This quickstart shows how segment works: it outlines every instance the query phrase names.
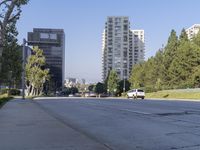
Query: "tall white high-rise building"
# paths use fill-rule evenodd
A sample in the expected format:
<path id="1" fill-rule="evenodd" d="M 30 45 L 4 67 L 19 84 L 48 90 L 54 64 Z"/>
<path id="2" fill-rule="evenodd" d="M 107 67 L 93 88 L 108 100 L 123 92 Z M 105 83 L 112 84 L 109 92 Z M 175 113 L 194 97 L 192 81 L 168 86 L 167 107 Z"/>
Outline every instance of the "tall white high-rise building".
<path id="1" fill-rule="evenodd" d="M 105 28 L 102 37 L 102 67 L 103 65 L 102 74 L 102 78 L 104 82 L 110 70 L 115 70 L 117 73 L 120 79 L 127 79 L 130 75 L 132 68 L 133 65 L 142 61 L 144 61 L 144 53 L 145 49 L 144 42 L 144 30 L 130 30 L 130 25 L 129 18 L 124 16 L 120 17 L 116 16 L 111 16 L 113 17 L 108 17 L 106 22 L 105 24 Z"/>
<path id="2" fill-rule="evenodd" d="M 187 36 L 188 34 L 188 39 L 190 39 L 190 40 L 196 35 L 197 35 L 200 29 L 200 24 L 195 24 L 193 25 L 187 29 L 186 30 Z"/>
<path id="3" fill-rule="evenodd" d="M 132 69 L 132 67 L 133 65 L 141 62 L 144 61 L 145 53 L 145 43 L 144 30 L 130 30 L 130 53 L 131 57 L 129 58 L 132 58 L 128 61 L 130 61 L 129 65 L 130 63 L 130 69 Z M 129 71 L 131 72 L 131 70 Z"/>

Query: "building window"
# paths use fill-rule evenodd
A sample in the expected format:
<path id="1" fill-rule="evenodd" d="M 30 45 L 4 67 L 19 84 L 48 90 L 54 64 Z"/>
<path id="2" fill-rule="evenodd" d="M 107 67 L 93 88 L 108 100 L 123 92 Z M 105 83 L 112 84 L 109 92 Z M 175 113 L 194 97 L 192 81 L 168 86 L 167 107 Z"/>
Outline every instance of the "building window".
<path id="1" fill-rule="evenodd" d="M 49 37 L 50 35 L 50 39 L 55 40 L 57 40 L 57 34 L 50 34 Z"/>
<path id="2" fill-rule="evenodd" d="M 47 34 L 49 33 L 40 33 L 40 39 L 48 39 L 57 40 L 57 34 L 53 33 Z"/>
<path id="3" fill-rule="evenodd" d="M 124 36 L 124 42 L 127 42 L 128 41 L 128 37 L 126 36 Z"/>
<path id="4" fill-rule="evenodd" d="M 43 39 L 48 39 L 49 38 L 49 34 L 45 33 L 40 33 L 40 38 Z"/>
<path id="5" fill-rule="evenodd" d="M 128 25 L 124 25 L 124 30 L 128 30 Z"/>

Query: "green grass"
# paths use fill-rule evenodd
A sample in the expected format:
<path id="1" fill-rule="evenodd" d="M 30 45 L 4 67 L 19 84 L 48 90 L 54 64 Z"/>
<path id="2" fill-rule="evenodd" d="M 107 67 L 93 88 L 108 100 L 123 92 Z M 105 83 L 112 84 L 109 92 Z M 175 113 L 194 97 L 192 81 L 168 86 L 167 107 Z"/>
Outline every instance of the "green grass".
<path id="1" fill-rule="evenodd" d="M 12 97 L 8 97 L 8 95 L 6 94 L 2 94 L 4 95 L 0 95 L 0 107 L 4 104 L 11 99 L 12 99 Z"/>
<path id="2" fill-rule="evenodd" d="M 177 90 L 166 90 L 150 93 L 146 93 L 146 98 L 159 98 L 174 99 L 200 99 L 200 89 L 179 89 Z"/>

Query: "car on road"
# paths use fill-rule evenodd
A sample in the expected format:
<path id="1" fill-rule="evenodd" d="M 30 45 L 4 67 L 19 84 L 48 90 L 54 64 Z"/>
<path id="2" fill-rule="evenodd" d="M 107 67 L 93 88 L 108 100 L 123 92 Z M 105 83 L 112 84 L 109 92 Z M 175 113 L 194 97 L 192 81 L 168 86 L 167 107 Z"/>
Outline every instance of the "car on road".
<path id="1" fill-rule="evenodd" d="M 97 97 L 97 94 L 93 92 L 87 92 L 86 94 L 85 92 L 85 97 Z"/>
<path id="2" fill-rule="evenodd" d="M 127 92 L 127 98 L 132 98 L 136 99 L 139 98 L 144 99 L 145 98 L 145 94 L 144 90 L 140 89 L 133 89 Z"/>
<path id="3" fill-rule="evenodd" d="M 74 97 L 74 94 L 69 94 L 68 97 Z"/>

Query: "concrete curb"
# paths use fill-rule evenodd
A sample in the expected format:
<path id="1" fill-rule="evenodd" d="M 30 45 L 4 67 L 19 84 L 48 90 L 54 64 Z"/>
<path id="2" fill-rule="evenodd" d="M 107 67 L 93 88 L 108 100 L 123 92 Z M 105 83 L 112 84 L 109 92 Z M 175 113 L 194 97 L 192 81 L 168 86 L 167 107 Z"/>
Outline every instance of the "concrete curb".
<path id="1" fill-rule="evenodd" d="M 38 100 L 53 99 L 97 99 L 108 100 L 112 100 L 116 99 L 121 100 L 135 100 L 133 99 L 129 99 L 121 97 L 35 97 L 37 98 L 33 98 L 33 100 Z M 146 98 L 143 100 L 153 100 L 168 101 L 191 101 L 200 102 L 200 99 L 183 99 L 167 98 Z M 142 99 L 137 99 L 140 100 Z"/>
<path id="2" fill-rule="evenodd" d="M 182 99 L 168 98 L 148 98 L 146 99 L 153 100 L 160 100 L 167 101 L 165 100 L 172 101 L 193 101 L 200 102 L 200 99 Z"/>

